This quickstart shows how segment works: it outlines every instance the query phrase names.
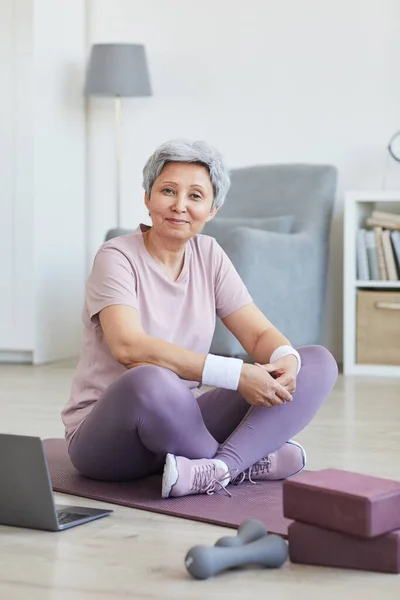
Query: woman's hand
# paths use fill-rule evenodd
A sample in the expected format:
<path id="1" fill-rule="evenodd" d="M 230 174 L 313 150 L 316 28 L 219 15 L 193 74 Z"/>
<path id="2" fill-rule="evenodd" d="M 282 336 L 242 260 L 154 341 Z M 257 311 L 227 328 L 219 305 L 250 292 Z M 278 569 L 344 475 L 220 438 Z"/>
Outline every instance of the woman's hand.
<path id="1" fill-rule="evenodd" d="M 271 407 L 281 405 L 288 401 L 292 400 L 291 394 L 278 380 L 273 378 L 265 367 L 269 365 L 262 366 L 258 366 L 244 363 L 242 367 L 238 390 L 248 403 L 255 406 Z"/>
<path id="2" fill-rule="evenodd" d="M 287 391 L 293 394 L 296 388 L 296 383 L 298 364 L 296 356 L 292 355 L 286 355 L 286 356 L 264 365 L 257 363 L 255 365 L 270 373 L 280 385 L 284 387 Z"/>

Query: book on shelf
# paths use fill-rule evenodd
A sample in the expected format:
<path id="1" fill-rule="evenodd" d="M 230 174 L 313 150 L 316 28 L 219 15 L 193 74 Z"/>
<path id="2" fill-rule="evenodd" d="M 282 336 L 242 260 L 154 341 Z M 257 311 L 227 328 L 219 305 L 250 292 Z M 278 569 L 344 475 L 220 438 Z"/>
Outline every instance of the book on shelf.
<path id="1" fill-rule="evenodd" d="M 366 224 L 372 227 L 377 226 L 381 226 L 382 228 L 394 230 L 400 230 L 400 214 L 385 211 L 373 210 L 371 216 L 366 220 Z"/>
<path id="2" fill-rule="evenodd" d="M 400 232 L 398 231 L 392 231 L 390 235 L 391 235 L 391 239 L 396 263 L 397 263 L 398 273 L 400 278 Z"/>
<path id="3" fill-rule="evenodd" d="M 384 211 L 380 211 L 374 210 L 371 215 L 372 218 L 377 219 L 381 219 L 387 222 L 392 222 L 398 224 L 400 224 L 400 214 L 393 213 Z"/>
<path id="4" fill-rule="evenodd" d="M 370 272 L 367 252 L 366 237 L 367 232 L 366 229 L 359 229 L 357 233 L 357 278 L 360 280 L 370 280 Z"/>
<path id="5" fill-rule="evenodd" d="M 400 274 L 400 231 L 387 229 L 380 226 L 375 226 L 371 231 L 361 227 L 357 232 L 357 248 L 356 252 L 357 256 L 357 279 L 363 281 L 398 281 Z"/>
<path id="6" fill-rule="evenodd" d="M 371 216 L 366 219 L 366 225 L 370 226 L 371 227 L 379 226 L 386 229 L 395 230 L 400 230 L 400 222 L 396 222 L 389 219 L 378 218 L 376 217 Z"/>
<path id="7" fill-rule="evenodd" d="M 368 230 L 365 235 L 366 247 L 370 278 L 372 280 L 381 280 L 380 273 L 378 256 L 376 236 L 374 230 Z"/>
<path id="8" fill-rule="evenodd" d="M 390 231 L 386 229 L 382 231 L 382 238 L 383 250 L 388 277 L 388 281 L 397 281 L 398 279 L 396 265 L 392 246 L 391 242 Z"/>
<path id="9" fill-rule="evenodd" d="M 374 227 L 373 231 L 376 239 L 377 255 L 379 271 L 379 280 L 387 280 L 388 278 L 386 265 L 384 257 L 383 249 L 382 232 L 382 228 L 378 226 L 379 227 Z"/>

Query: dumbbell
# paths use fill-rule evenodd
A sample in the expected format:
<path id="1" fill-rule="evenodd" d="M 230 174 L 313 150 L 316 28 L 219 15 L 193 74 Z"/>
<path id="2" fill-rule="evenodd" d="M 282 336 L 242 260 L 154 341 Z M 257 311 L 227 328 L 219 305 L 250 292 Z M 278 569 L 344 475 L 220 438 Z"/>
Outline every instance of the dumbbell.
<path id="1" fill-rule="evenodd" d="M 268 532 L 265 526 L 261 521 L 255 520 L 247 520 L 240 525 L 235 536 L 225 536 L 217 540 L 215 546 L 221 546 L 230 547 L 243 545 L 255 541 L 267 535 Z"/>
<path id="2" fill-rule="evenodd" d="M 196 579 L 206 579 L 223 571 L 235 567 L 249 565 L 251 564 L 263 566 L 267 568 L 275 568 L 279 567 L 286 561 L 288 554 L 288 550 L 286 542 L 278 535 L 271 534 L 263 537 L 253 542 L 238 546 L 228 547 L 215 546 L 211 547 L 199 545 L 190 549 L 185 558 L 185 565 L 189 573 Z"/>

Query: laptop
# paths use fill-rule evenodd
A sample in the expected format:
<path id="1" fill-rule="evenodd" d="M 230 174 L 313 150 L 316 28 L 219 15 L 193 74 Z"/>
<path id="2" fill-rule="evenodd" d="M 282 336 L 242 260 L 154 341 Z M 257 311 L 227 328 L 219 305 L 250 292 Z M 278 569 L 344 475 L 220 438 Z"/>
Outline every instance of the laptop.
<path id="1" fill-rule="evenodd" d="M 42 441 L 39 437 L 4 434 L 0 434 L 0 525 L 14 526 L 51 531 L 60 531 L 107 516 L 114 511 L 102 509 L 77 506 L 55 505 L 53 492 Z"/>

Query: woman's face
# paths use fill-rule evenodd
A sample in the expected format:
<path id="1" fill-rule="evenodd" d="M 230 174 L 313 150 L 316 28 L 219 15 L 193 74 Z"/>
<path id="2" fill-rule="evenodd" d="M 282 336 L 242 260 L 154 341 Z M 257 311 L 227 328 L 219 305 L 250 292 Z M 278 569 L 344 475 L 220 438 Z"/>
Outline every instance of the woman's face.
<path id="1" fill-rule="evenodd" d="M 171 162 L 166 164 L 152 187 L 150 199 L 145 193 L 145 204 L 151 214 L 153 228 L 158 234 L 179 240 L 185 241 L 191 238 L 201 230 L 206 222 L 210 220 L 216 213 L 218 209 L 211 210 L 214 194 L 212 185 L 207 168 L 201 165 L 193 163 L 185 163 Z"/>

